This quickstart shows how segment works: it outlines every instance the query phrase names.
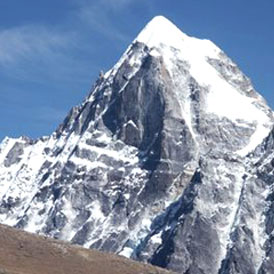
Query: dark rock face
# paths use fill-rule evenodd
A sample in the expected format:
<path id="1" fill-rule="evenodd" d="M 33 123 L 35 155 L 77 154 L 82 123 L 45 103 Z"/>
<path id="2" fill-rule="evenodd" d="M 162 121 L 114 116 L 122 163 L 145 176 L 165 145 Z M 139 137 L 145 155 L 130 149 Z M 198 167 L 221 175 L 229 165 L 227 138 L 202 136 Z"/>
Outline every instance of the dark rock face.
<path id="1" fill-rule="evenodd" d="M 261 97 L 254 90 L 250 81 L 224 53 L 210 42 L 187 37 L 165 19 L 156 18 L 131 45 L 115 67 L 97 81 L 91 93 L 80 106 L 73 108 L 62 124 L 51 136 L 34 141 L 24 138 L 4 140 L 0 148 L 0 221 L 13 226 L 85 246 L 116 253 L 187 274 L 208 273 L 216 274 L 235 273 L 251 274 L 260 273 L 274 273 L 273 262 L 274 197 L 272 184 L 274 177 L 273 173 L 274 121 L 272 112 Z M 167 27 L 170 37 L 161 34 Z M 163 26 L 155 30 L 156 22 Z"/>

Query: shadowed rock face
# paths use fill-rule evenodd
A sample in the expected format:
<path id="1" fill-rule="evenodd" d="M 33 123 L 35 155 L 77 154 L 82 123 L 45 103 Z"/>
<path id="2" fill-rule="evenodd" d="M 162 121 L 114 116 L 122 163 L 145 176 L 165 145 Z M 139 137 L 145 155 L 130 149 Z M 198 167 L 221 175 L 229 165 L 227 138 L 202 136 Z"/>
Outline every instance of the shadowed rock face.
<path id="1" fill-rule="evenodd" d="M 114 68 L 96 82 L 91 92 L 81 105 L 72 109 L 64 121 L 52 135 L 35 141 L 24 138 L 4 140 L 0 148 L 0 222 L 26 230 L 66 240 L 85 246 L 112 252 L 188 274 L 207 273 L 272 273 L 273 193 L 273 114 L 259 94 L 254 91 L 250 81 L 228 57 L 211 42 L 188 37 L 164 18 L 156 17 L 141 33 L 128 49 Z"/>

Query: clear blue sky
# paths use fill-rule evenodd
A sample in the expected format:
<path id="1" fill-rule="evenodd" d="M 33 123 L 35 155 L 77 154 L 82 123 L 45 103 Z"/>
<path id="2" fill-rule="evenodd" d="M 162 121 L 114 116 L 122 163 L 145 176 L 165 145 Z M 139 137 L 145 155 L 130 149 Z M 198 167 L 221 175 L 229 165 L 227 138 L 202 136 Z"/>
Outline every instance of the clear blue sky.
<path id="1" fill-rule="evenodd" d="M 274 0 L 257 1 L 253 0 L 232 0 L 228 1 L 214 0 L 182 0 L 178 1 L 156 0 L 20 0 L 0 0 L 0 140 L 6 135 L 14 137 L 24 135 L 35 137 L 50 134 L 63 119 L 71 107 L 80 103 L 87 94 L 101 69 L 105 71 L 115 64 L 119 57 L 147 22 L 156 15 L 163 15 L 170 19 L 187 34 L 198 37 L 211 39 L 228 54 L 252 80 L 256 88 L 267 100 L 270 106 L 274 107 L 274 85 L 273 81 L 274 71 Z"/>

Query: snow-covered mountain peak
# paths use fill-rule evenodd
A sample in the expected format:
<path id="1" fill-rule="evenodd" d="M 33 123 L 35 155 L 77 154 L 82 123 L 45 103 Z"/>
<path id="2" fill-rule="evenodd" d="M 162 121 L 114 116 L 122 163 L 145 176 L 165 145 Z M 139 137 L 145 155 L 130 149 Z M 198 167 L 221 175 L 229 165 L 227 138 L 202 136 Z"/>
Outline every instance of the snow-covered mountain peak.
<path id="1" fill-rule="evenodd" d="M 194 38 L 185 34 L 170 21 L 162 16 L 156 16 L 147 25 L 136 38 L 134 42 L 139 42 L 144 44 L 148 47 L 149 55 L 162 59 L 165 68 L 172 79 L 176 79 L 182 72 L 182 67 L 178 67 L 178 63 L 185 64 L 184 67 L 190 75 L 203 89 L 201 93 L 204 103 L 202 107 L 204 115 L 214 115 L 220 119 L 227 119 L 234 123 L 241 126 L 245 125 L 249 127 L 252 123 L 254 130 L 249 143 L 246 147 L 239 150 L 239 155 L 244 155 L 255 148 L 259 144 L 261 139 L 267 136 L 271 129 L 273 124 L 273 116 L 271 111 L 263 101 L 261 97 L 254 90 L 249 80 L 225 54 L 222 50 L 209 40 Z M 189 108 L 189 96 L 183 86 L 181 86 L 181 103 L 183 111 Z"/>
<path id="2" fill-rule="evenodd" d="M 183 50 L 186 54 L 190 54 L 190 51 L 195 52 L 199 55 L 208 56 L 215 56 L 221 51 L 215 44 L 208 40 L 204 39 L 199 39 L 191 37 L 184 33 L 174 24 L 169 20 L 163 16 L 156 16 L 150 21 L 140 33 L 135 40 L 136 41 L 146 44 L 150 48 L 161 48 L 167 46 L 169 46 L 175 49 Z"/>
<path id="3" fill-rule="evenodd" d="M 148 46 L 157 46 L 160 44 L 169 44 L 175 46 L 179 44 L 187 38 L 188 36 L 185 34 L 170 21 L 166 18 L 162 16 L 156 16 L 150 21 L 140 33 L 137 37 L 136 40 L 145 44 Z"/>
<path id="4" fill-rule="evenodd" d="M 274 133 L 269 134 L 273 127 L 273 113 L 261 97 L 254 89 L 250 81 L 230 59 L 212 42 L 187 36 L 164 17 L 158 16 L 149 23 L 128 48 L 119 61 L 109 72 L 99 78 L 87 99 L 79 106 L 72 109 L 62 124 L 51 136 L 33 140 L 27 138 L 5 139 L 0 146 L 0 222 L 38 233 L 70 241 L 85 246 L 113 252 L 150 262 L 183 273 L 195 274 L 200 273 L 233 273 L 234 262 L 241 274 L 274 273 L 273 267 L 268 266 L 266 245 L 274 251 L 274 242 L 270 236 L 274 230 L 273 221 L 273 197 L 274 165 L 273 161 Z M 264 215 L 268 206 L 271 211 L 267 219 Z M 257 271 L 262 263 L 262 272 Z"/>

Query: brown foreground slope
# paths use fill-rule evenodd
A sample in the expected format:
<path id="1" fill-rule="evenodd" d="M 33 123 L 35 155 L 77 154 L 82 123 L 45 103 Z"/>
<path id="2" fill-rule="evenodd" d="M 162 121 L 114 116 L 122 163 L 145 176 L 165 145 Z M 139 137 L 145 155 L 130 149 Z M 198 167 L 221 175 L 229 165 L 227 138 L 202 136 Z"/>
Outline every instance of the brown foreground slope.
<path id="1" fill-rule="evenodd" d="M 73 246 L 63 242 L 50 239 L 21 231 L 6 226 L 0 225 L 0 274 L 157 274 L 168 274 L 168 271 L 148 265 L 139 263 L 116 255 L 103 253 L 98 251 L 85 249 L 78 246 Z"/>

